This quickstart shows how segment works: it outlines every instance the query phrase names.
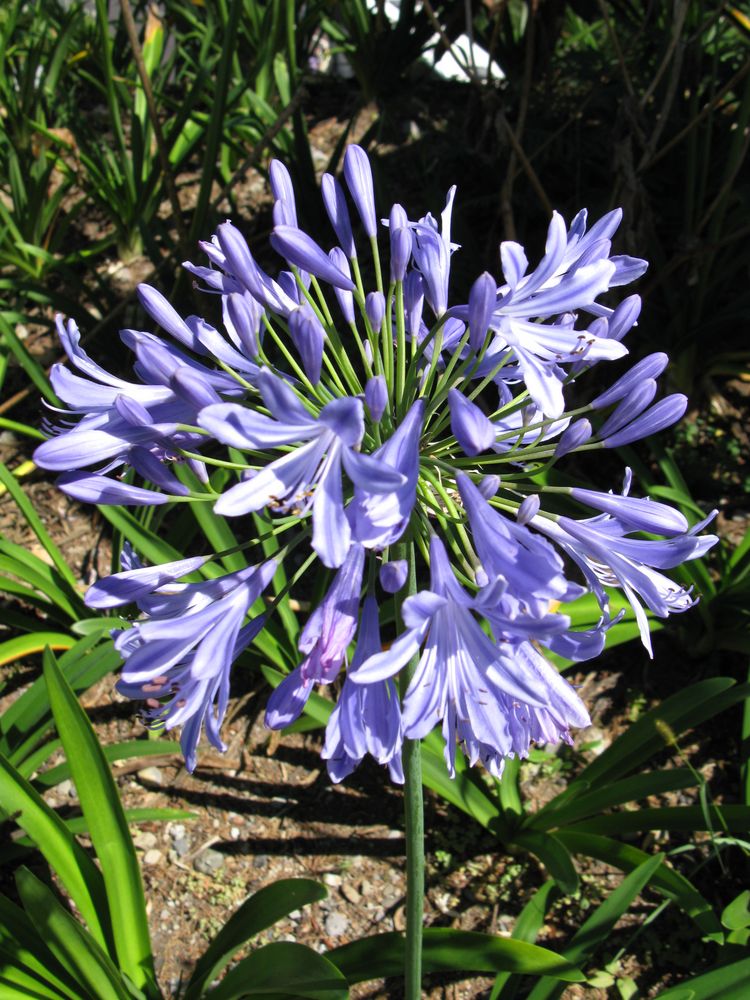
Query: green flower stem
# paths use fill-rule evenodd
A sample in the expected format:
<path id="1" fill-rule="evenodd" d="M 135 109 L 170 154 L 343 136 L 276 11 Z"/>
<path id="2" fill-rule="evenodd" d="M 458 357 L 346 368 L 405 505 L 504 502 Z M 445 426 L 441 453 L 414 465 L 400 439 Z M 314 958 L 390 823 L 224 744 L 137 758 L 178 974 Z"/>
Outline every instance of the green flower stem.
<path id="1" fill-rule="evenodd" d="M 382 293 L 384 290 L 382 275 L 381 264 L 378 243 L 376 237 L 370 237 L 370 244 L 373 257 L 377 290 Z"/>
<path id="2" fill-rule="evenodd" d="M 403 748 L 403 761 L 405 778 L 404 791 L 405 802 L 406 868 L 407 879 L 406 900 L 405 1000 L 420 1000 L 421 996 L 424 889 L 424 819 L 422 790 L 421 741 L 406 739 Z"/>
<path id="3" fill-rule="evenodd" d="M 406 739 L 404 743 L 402 755 L 405 779 L 404 790 L 406 858 L 406 934 L 404 971 L 406 1000 L 421 1000 L 423 919 L 424 911 L 424 820 L 421 754 L 421 741 Z M 414 543 L 400 543 L 394 547 L 393 559 L 408 559 L 409 571 L 405 593 L 407 597 L 415 594 L 417 589 Z M 401 673 L 400 683 L 402 698 L 419 662 L 418 653 Z M 397 615 L 404 597 L 397 596 Z"/>
<path id="4" fill-rule="evenodd" d="M 396 360 L 397 364 L 396 383 L 396 399 L 401 400 L 404 396 L 406 380 L 406 341 L 403 288 L 403 284 L 400 280 L 396 285 L 396 307 L 395 311 L 397 332 Z"/>
<path id="5" fill-rule="evenodd" d="M 386 363 L 385 374 L 389 392 L 392 397 L 396 388 L 394 371 L 393 344 L 393 338 L 391 320 L 394 299 L 395 285 L 390 285 L 386 299 L 386 307 L 381 326 L 381 337 L 383 356 Z M 395 398 L 399 398 L 398 393 Z"/>

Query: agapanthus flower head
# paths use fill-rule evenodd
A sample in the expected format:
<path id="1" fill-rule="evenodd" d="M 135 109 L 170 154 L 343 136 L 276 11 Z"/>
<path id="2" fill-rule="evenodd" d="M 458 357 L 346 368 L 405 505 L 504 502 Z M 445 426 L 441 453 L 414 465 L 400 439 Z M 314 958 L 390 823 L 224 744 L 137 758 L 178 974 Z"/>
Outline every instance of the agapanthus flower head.
<path id="1" fill-rule="evenodd" d="M 104 504 L 203 504 L 232 521 L 241 549 L 261 545 L 285 563 L 287 584 L 259 613 L 254 605 L 274 576 L 275 560 L 221 576 L 202 554 L 146 569 L 127 551 L 122 572 L 94 585 L 86 603 L 104 610 L 135 601 L 141 616 L 115 639 L 125 664 L 119 690 L 145 702 L 154 724 L 182 727 L 182 745 L 191 768 L 202 728 L 218 748 L 233 662 L 290 592 L 304 603 L 319 594 L 295 637 L 300 660 L 269 697 L 267 724 L 280 729 L 300 717 L 316 684 L 338 693 L 322 752 L 333 780 L 342 780 L 369 754 L 401 781 L 401 744 L 441 725 L 451 774 L 457 749 L 498 776 L 508 756 L 524 757 L 531 743 L 565 741 L 589 719 L 577 693 L 546 659 L 545 650 L 575 661 L 597 656 L 620 617 L 610 614 L 610 589 L 622 591 L 650 648 L 648 617 L 685 611 L 697 599 L 663 572 L 704 554 L 714 541 L 667 504 L 630 494 L 630 476 L 620 494 L 592 468 L 592 482 L 558 487 L 551 466 L 569 456 L 619 447 L 664 429 L 683 415 L 685 396 L 661 396 L 658 382 L 668 358 L 657 352 L 623 370 L 627 336 L 638 321 L 641 298 L 609 294 L 643 274 L 646 262 L 612 252 L 621 211 L 590 222 L 584 209 L 568 224 L 555 212 L 549 223 L 544 253 L 536 266 L 515 240 L 500 244 L 500 272 L 484 271 L 461 287 L 450 267 L 459 248 L 450 235 L 457 189 L 413 219 L 399 202 L 377 207 L 372 167 L 363 147 L 349 145 L 343 160 L 343 181 L 325 174 L 321 199 L 331 225 L 322 235 L 301 228 L 291 174 L 278 160 L 268 170 L 275 203 L 271 244 L 283 261 L 278 273 L 268 274 L 256 261 L 238 226 L 227 220 L 202 246 L 208 264 L 185 263 L 222 321 L 219 329 L 198 315 L 184 317 L 159 289 L 141 285 L 138 296 L 153 330 L 125 330 L 121 337 L 134 356 L 132 381 L 105 372 L 82 349 L 74 322 L 57 325 L 74 372 L 56 365 L 52 384 L 66 407 L 34 456 L 39 465 L 62 472 L 59 486 L 77 499 Z M 589 590 L 600 604 L 600 621 L 575 629 L 564 607 Z M 594 365 L 615 372 L 589 403 L 579 390 Z M 183 575 L 198 572 L 209 578 L 182 583 Z"/>

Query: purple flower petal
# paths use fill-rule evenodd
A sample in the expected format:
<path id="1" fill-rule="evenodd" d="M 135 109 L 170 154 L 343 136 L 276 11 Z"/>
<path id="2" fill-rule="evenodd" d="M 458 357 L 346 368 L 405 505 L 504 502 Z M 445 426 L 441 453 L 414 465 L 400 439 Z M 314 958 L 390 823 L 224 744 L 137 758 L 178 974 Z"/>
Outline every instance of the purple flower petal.
<path id="1" fill-rule="evenodd" d="M 292 226 L 282 225 L 274 228 L 269 241 L 274 249 L 292 265 L 309 272 L 336 287 L 353 292 L 356 286 L 343 272 L 339 270 L 317 243 L 303 231 Z"/>

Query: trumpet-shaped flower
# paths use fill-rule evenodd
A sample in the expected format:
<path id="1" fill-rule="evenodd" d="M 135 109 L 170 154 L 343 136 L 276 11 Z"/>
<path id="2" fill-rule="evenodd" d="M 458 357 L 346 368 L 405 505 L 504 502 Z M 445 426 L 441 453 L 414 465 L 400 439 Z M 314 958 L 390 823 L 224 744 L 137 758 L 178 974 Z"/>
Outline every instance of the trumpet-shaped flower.
<path id="1" fill-rule="evenodd" d="M 243 628 L 243 622 L 250 607 L 270 583 L 277 565 L 271 560 L 257 567 L 253 566 L 217 579 L 194 584 L 179 584 L 172 582 L 179 572 L 196 568 L 189 560 L 185 565 L 171 564 L 161 572 L 134 570 L 119 575 L 119 585 L 107 595 L 126 600 L 133 596 L 134 580 L 139 585 L 134 598 L 148 616 L 117 636 L 115 646 L 125 661 L 117 689 L 126 697 L 147 701 L 146 715 L 154 723 L 169 729 L 182 725 L 181 745 L 188 770 L 193 770 L 196 762 L 196 748 L 203 725 L 211 743 L 219 750 L 225 750 L 219 731 L 228 704 L 231 667 L 235 658 L 256 636 L 264 624 L 264 616 L 259 616 Z M 103 606 L 97 593 L 93 599 L 96 606 Z"/>
<path id="2" fill-rule="evenodd" d="M 321 755 L 327 762 L 328 771 L 333 781 L 339 782 L 352 772 L 368 752 L 379 764 L 388 765 L 393 782 L 403 783 L 404 779 L 401 757 L 402 736 L 400 703 L 396 686 L 392 680 L 376 681 L 371 684 L 357 684 L 351 678 L 361 663 L 381 649 L 378 606 L 375 598 L 370 594 L 364 602 L 355 652 L 336 705 L 327 723 L 325 744 Z"/>
<path id="3" fill-rule="evenodd" d="M 273 419 L 234 404 L 220 404 L 207 407 L 200 414 L 199 423 L 218 440 L 237 448 L 252 449 L 273 447 L 303 441 L 307 443 L 270 463 L 252 477 L 230 488 L 215 505 L 217 513 L 234 516 L 270 506 L 275 510 L 302 513 L 311 506 L 313 514 L 313 547 L 326 566 L 337 567 L 344 561 L 351 543 L 351 530 L 344 511 L 341 477 L 342 467 L 353 482 L 369 496 L 384 494 L 397 490 L 406 483 L 406 477 L 375 457 L 365 455 L 355 449 L 362 439 L 364 415 L 361 399 L 343 398 L 328 403 L 315 418 L 304 408 L 288 385 L 268 372 L 262 372 L 258 380 L 258 386 Z"/>

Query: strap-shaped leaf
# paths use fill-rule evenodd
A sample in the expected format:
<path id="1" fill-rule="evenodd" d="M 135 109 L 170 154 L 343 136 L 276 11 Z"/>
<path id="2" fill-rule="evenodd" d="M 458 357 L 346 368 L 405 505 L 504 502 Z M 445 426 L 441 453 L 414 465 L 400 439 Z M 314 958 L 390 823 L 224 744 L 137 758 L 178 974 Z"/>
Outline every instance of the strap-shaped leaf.
<path id="1" fill-rule="evenodd" d="M 748 993 L 748 984 L 750 980 L 750 958 L 746 958 L 691 979 L 658 995 L 657 1000 L 746 1000 Z"/>
<path id="2" fill-rule="evenodd" d="M 150 563 L 157 564 L 182 559 L 184 555 L 172 546 L 162 540 L 153 532 L 143 525 L 128 511 L 122 508 L 108 505 L 101 505 L 98 509 L 105 518 L 131 543 L 138 553 L 145 557 Z"/>
<path id="3" fill-rule="evenodd" d="M 129 759 L 154 756 L 174 758 L 180 756 L 179 745 L 175 742 L 168 740 L 152 740 L 131 740 L 123 743 L 111 744 L 101 748 L 108 763 Z M 66 760 L 38 775 L 33 781 L 36 788 L 49 788 L 53 787 L 70 776 L 70 766 Z"/>
<path id="4" fill-rule="evenodd" d="M 673 695 L 643 716 L 615 741 L 578 776 L 592 787 L 624 776 L 634 770 L 665 745 L 667 734 L 670 730 L 676 734 L 691 728 L 708 719 L 746 697 L 750 694 L 750 685 L 735 686 L 731 678 L 711 678 L 692 685 L 688 688 Z"/>
<path id="5" fill-rule="evenodd" d="M 565 958 L 575 963 L 582 963 L 588 959 L 600 944 L 608 938 L 617 922 L 654 875 L 664 859 L 664 855 L 654 855 L 642 863 L 625 877 L 622 882 L 588 918 L 575 934 L 569 946 L 564 952 Z M 528 1000 L 548 1000 L 559 997 L 562 991 L 560 984 L 544 976 L 534 987 L 529 995 Z"/>
<path id="6" fill-rule="evenodd" d="M 528 819 L 529 829 L 546 829 L 565 826 L 617 805 L 696 785 L 695 773 L 687 768 L 670 769 L 634 775 L 592 791 L 586 791 L 586 786 L 574 783 L 581 793 L 576 797 L 569 795 L 557 806 L 565 793 L 557 797 Z"/>
<path id="7" fill-rule="evenodd" d="M 120 967 L 138 988 L 146 988 L 155 983 L 155 978 L 143 888 L 134 846 L 130 836 L 126 817 L 106 759 L 87 717 L 58 666 L 53 654 L 46 650 L 44 657 L 44 672 L 55 722 L 65 750 L 94 849 L 101 863 L 116 952 Z"/>
<path id="8" fill-rule="evenodd" d="M 52 718 L 44 678 L 40 677 L 27 690 L 10 705 L 0 718 L 0 749 L 17 767 L 30 751 L 39 744 L 50 727 Z M 59 660 L 60 666 L 74 690 L 82 691 L 116 667 L 119 658 L 110 640 L 106 641 L 97 647 L 98 637 L 90 636 L 76 642 Z"/>
<path id="9" fill-rule="evenodd" d="M 47 805 L 36 790 L 22 777 L 4 757 L 0 754 L 0 806 L 5 812 L 14 816 L 14 820 L 32 839 L 56 873 L 98 942 L 104 946 L 111 938 L 106 906 L 104 883 L 100 872 L 54 810 Z"/>
<path id="10" fill-rule="evenodd" d="M 79 980 L 87 995 L 94 1000 L 133 1000 L 116 968 L 106 953 L 75 919 L 62 907 L 50 889 L 46 886 L 27 869 L 22 867 L 16 872 L 16 884 L 24 907 L 39 931 L 51 952 L 70 975 Z"/>
<path id="11" fill-rule="evenodd" d="M 41 984 L 29 973 L 25 973 L 23 969 L 16 969 L 9 965 L 3 964 L 0 974 L 0 995 L 6 1000 L 57 1000 L 65 995 L 55 991 L 50 987 Z M 75 1000 L 80 1000 L 80 992 L 75 996 Z"/>
<path id="12" fill-rule="evenodd" d="M 241 947 L 260 932 L 300 907 L 326 898 L 327 892 L 324 886 L 307 879 L 283 879 L 261 889 L 246 900 L 217 935 L 199 960 L 188 983 L 183 1000 L 192 1000 L 199 997 L 205 986 L 213 980 Z"/>
<path id="13" fill-rule="evenodd" d="M 429 928 L 424 931 L 423 946 L 423 972 L 449 971 L 474 972 L 510 972 L 534 975 L 549 975 L 567 982 L 580 982 L 586 980 L 580 970 L 555 952 L 523 941 L 473 932 Z M 376 978 L 402 975 L 405 940 L 401 934 L 394 932 L 364 938 L 328 952 L 327 956 L 344 973 L 350 985 Z"/>
<path id="14" fill-rule="evenodd" d="M 692 831 L 701 830 L 726 831 L 745 835 L 750 827 L 750 806 L 732 804 L 719 806 L 710 806 L 705 810 L 700 806 L 651 808 L 620 812 L 591 818 L 568 828 L 572 833 L 580 831 L 593 834 L 609 834 L 638 832 L 646 830 Z"/>
<path id="15" fill-rule="evenodd" d="M 13 475 L 4 464 L 0 462 L 0 481 L 6 488 L 13 498 L 30 527 L 49 556 L 58 572 L 67 585 L 68 592 L 72 600 L 82 608 L 82 602 L 77 590 L 77 581 L 75 576 L 59 548 L 53 541 L 38 514 Z M 45 377 L 45 384 L 47 391 L 51 391 Z"/>
<path id="16" fill-rule="evenodd" d="M 46 646 L 56 651 L 63 651 L 69 649 L 74 645 L 75 641 L 72 637 L 63 633 L 46 631 L 38 631 L 15 637 L 0 643 L 0 666 L 15 662 L 33 654 L 40 654 Z"/>
<path id="17" fill-rule="evenodd" d="M 652 885 L 666 896 L 676 902 L 711 940 L 723 943 L 723 934 L 719 920 L 710 905 L 687 878 L 663 864 L 652 876 Z M 591 856 L 629 873 L 651 857 L 646 852 L 604 836 L 566 829 L 557 831 L 558 837 L 572 853 Z"/>
<path id="18" fill-rule="evenodd" d="M 514 940 L 518 940 L 533 944 L 544 925 L 548 908 L 559 894 L 559 888 L 556 882 L 551 879 L 542 885 L 525 905 L 515 923 L 511 936 Z M 502 972 L 497 975 L 489 1000 L 513 1000 L 520 984 L 520 978 L 516 973 Z"/>
<path id="19" fill-rule="evenodd" d="M 513 838 L 515 843 L 525 848 L 537 856 L 544 864 L 549 875 L 555 879 L 563 893 L 567 895 L 572 895 L 578 890 L 579 882 L 578 874 L 572 860 L 570 853 L 563 843 L 554 835 L 545 831 L 525 830 L 514 834 Z"/>
<path id="20" fill-rule="evenodd" d="M 327 958 L 300 944 L 288 942 L 275 942 L 262 947 L 244 959 L 228 973 L 217 987 L 205 994 L 206 1000 L 237 1000 L 244 998 L 288 1000 L 293 997 L 308 1000 L 345 1000 L 348 996 L 347 981 L 337 967 Z"/>
<path id="21" fill-rule="evenodd" d="M 32 985 L 38 987 L 40 982 L 51 991 L 51 995 L 78 1000 L 76 981 L 69 976 L 56 960 L 45 944 L 26 912 L 4 896 L 0 896 L 0 967 L 5 975 L 19 982 L 18 970 L 33 979 Z"/>

